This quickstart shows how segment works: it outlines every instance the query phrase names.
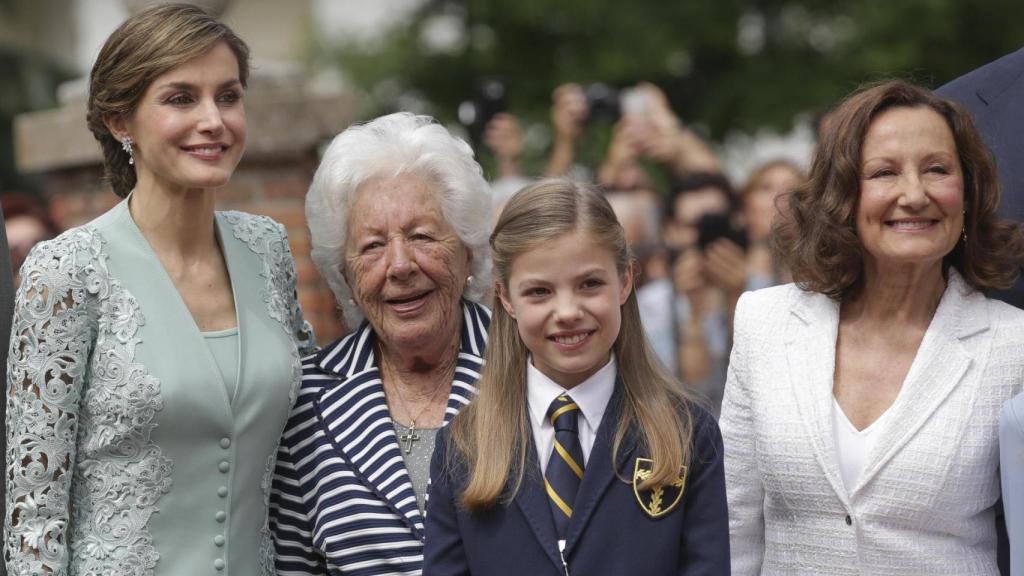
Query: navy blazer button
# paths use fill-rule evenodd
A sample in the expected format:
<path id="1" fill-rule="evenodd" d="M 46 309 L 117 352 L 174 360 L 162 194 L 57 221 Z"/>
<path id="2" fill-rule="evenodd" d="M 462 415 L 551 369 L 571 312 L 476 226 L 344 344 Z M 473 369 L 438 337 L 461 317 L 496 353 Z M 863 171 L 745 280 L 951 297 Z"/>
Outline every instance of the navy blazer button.
<path id="1" fill-rule="evenodd" d="M 223 570 L 225 566 L 224 560 L 219 558 L 214 561 L 214 568 L 217 570 Z"/>
<path id="2" fill-rule="evenodd" d="M 231 439 L 227 437 L 224 437 L 220 439 L 220 444 L 221 448 L 226 449 L 228 449 L 231 445 Z"/>
<path id="3" fill-rule="evenodd" d="M 222 547 L 225 543 L 225 539 L 223 535 L 216 535 L 213 540 L 214 544 L 218 547 Z"/>
<path id="4" fill-rule="evenodd" d="M 220 523 L 223 523 L 226 519 L 226 513 L 223 511 L 218 511 L 215 515 L 215 520 Z"/>
<path id="5" fill-rule="evenodd" d="M 850 515 L 846 515 L 845 518 L 845 522 L 848 526 L 852 525 L 852 519 Z"/>
<path id="6" fill-rule="evenodd" d="M 217 491 L 218 496 L 222 497 L 223 498 L 227 496 L 228 494 L 228 488 L 225 486 L 220 486 Z"/>
<path id="7" fill-rule="evenodd" d="M 226 473 L 230 470 L 230 466 L 229 462 L 225 460 L 220 462 L 218 467 L 221 473 Z"/>

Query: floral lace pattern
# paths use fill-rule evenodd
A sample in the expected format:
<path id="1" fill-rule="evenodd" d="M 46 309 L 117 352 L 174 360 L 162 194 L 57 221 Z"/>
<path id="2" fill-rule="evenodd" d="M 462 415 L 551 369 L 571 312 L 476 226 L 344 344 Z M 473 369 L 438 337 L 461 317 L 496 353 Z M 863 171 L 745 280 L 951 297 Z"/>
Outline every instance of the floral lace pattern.
<path id="1" fill-rule="evenodd" d="M 94 229 L 84 226 L 36 247 L 23 268 L 23 280 L 17 296 L 9 358 L 7 397 L 8 406 L 6 558 L 11 574 L 67 574 L 69 557 L 74 554 L 77 574 L 138 576 L 151 575 L 159 558 L 146 527 L 160 497 L 171 488 L 171 462 L 151 439 L 157 412 L 163 408 L 159 381 L 134 359 L 139 327 L 146 322 L 134 297 L 109 275 L 102 237 Z"/>
<path id="2" fill-rule="evenodd" d="M 297 350 L 293 351 L 293 373 L 292 384 L 289 394 L 289 406 L 294 403 L 301 377 L 301 364 L 299 356 L 315 351 L 315 342 L 311 326 L 302 316 L 297 297 L 295 267 L 286 232 L 283 226 L 266 217 L 231 211 L 222 213 L 232 226 L 233 235 L 255 253 L 262 256 L 263 269 L 260 273 L 266 282 L 262 295 L 270 317 L 279 322 L 295 342 Z M 269 527 L 269 518 L 267 514 L 261 529 L 260 560 L 260 574 L 270 576 L 275 575 L 272 538 Z M 269 510 L 270 488 L 278 446 L 274 446 L 267 461 L 261 484 L 263 490 L 265 510 Z"/>
<path id="3" fill-rule="evenodd" d="M 256 254 L 262 256 L 263 269 L 260 273 L 267 283 L 262 292 L 270 317 L 279 322 L 291 335 L 296 342 L 301 355 L 313 351 L 315 346 L 311 325 L 304 320 L 299 307 L 296 288 L 296 275 L 293 258 L 288 242 L 287 234 L 283 226 L 264 216 L 255 216 L 241 212 L 232 211 L 222 213 L 232 226 L 234 237 L 243 242 Z"/>

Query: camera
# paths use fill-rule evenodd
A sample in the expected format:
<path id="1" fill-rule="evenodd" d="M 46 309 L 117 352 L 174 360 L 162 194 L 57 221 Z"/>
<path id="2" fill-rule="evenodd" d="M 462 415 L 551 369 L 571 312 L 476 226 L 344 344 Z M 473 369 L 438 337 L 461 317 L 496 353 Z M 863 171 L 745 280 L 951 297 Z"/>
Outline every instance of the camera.
<path id="1" fill-rule="evenodd" d="M 587 119 L 588 122 L 601 118 L 605 119 L 611 122 L 617 121 L 621 115 L 621 108 L 619 92 L 616 88 L 603 83 L 593 83 L 584 88 L 589 113 Z"/>
<path id="2" fill-rule="evenodd" d="M 506 110 L 507 104 L 507 86 L 502 80 L 494 78 L 484 78 L 477 81 L 474 88 L 474 95 L 472 100 L 463 101 L 458 107 L 458 117 L 460 122 L 468 131 L 474 147 L 478 148 L 482 141 L 485 129 L 494 116 Z"/>
<path id="3" fill-rule="evenodd" d="M 697 247 L 702 251 L 717 240 L 723 238 L 728 239 L 745 251 L 747 250 L 749 243 L 746 232 L 733 226 L 728 213 L 709 213 L 702 216 L 697 223 L 698 236 Z"/>

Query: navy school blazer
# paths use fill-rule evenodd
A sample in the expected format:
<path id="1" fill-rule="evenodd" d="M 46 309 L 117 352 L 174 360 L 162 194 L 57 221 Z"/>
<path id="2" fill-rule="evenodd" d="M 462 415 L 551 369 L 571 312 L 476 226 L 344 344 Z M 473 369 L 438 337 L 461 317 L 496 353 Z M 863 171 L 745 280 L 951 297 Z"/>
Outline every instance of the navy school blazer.
<path id="1" fill-rule="evenodd" d="M 624 440 L 615 463 L 619 478 L 612 468 L 612 445 L 621 410 L 621 390 L 617 387 L 602 419 L 580 488 L 564 552 L 569 575 L 608 576 L 730 575 L 729 535 L 721 433 L 712 416 L 705 409 L 692 405 L 693 431 L 693 451 L 682 496 L 674 508 L 655 519 L 641 508 L 641 497 L 649 506 L 651 492 L 634 493 L 632 480 L 637 459 L 646 456 L 634 441 Z M 454 467 L 445 458 L 450 447 L 448 427 L 439 432 L 431 466 L 431 485 L 427 507 L 423 576 L 544 576 L 566 576 L 559 552 L 555 527 L 532 438 L 530 444 L 529 469 L 512 503 L 500 503 L 485 513 L 472 513 L 456 504 L 456 498 L 468 479 L 466 469 Z"/>

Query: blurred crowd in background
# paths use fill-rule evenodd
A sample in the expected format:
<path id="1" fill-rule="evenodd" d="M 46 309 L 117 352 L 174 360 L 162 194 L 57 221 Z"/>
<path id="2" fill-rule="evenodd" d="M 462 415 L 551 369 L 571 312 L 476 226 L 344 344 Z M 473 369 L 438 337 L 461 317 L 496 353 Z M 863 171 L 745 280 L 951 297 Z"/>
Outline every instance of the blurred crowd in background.
<path id="1" fill-rule="evenodd" d="M 494 156 L 495 177 L 492 181 L 495 219 L 509 197 L 536 176 L 562 176 L 593 181 L 605 191 L 622 224 L 638 262 L 638 295 L 647 334 L 664 365 L 707 401 L 716 413 L 720 408 L 732 335 L 731 318 L 740 293 L 788 281 L 786 272 L 773 261 L 769 247 L 770 224 L 780 205 L 779 197 L 804 182 L 803 169 L 789 160 L 777 159 L 758 165 L 744 182 L 733 183 L 722 171 L 722 162 L 704 140 L 686 126 L 672 110 L 664 93 L 652 83 L 642 83 L 619 91 L 604 85 L 565 84 L 553 89 L 550 113 L 552 144 L 542 174 L 528 173 L 521 167 L 524 133 L 514 112 L 504 110 L 501 83 L 491 82 L 474 102 L 467 102 L 460 116 L 478 147 Z M 589 136 L 588 126 L 599 116 L 612 122 L 611 138 L 599 166 L 578 164 L 577 151 Z"/>

